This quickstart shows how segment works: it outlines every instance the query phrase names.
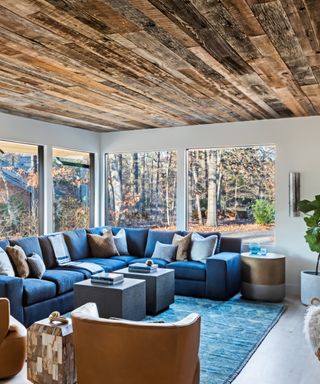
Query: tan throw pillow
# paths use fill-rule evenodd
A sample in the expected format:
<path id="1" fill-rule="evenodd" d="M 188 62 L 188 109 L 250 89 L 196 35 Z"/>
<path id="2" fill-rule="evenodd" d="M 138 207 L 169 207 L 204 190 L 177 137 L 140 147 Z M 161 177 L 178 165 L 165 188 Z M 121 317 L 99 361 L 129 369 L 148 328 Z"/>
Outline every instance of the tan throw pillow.
<path id="1" fill-rule="evenodd" d="M 106 232 L 102 235 L 102 236 L 94 234 L 88 234 L 88 239 L 92 257 L 101 258 L 107 258 L 113 256 L 119 256 L 119 253 L 115 245 L 112 232 L 110 230 Z"/>
<path id="2" fill-rule="evenodd" d="M 190 259 L 189 254 L 189 252 L 191 244 L 192 233 L 189 234 L 185 236 L 181 236 L 177 234 L 174 235 L 172 243 L 173 245 L 177 245 L 178 247 L 176 255 L 176 261 L 185 261 Z"/>
<path id="3" fill-rule="evenodd" d="M 20 246 L 16 245 L 14 246 L 10 246 L 6 247 L 6 251 L 9 256 L 14 267 L 16 271 L 17 276 L 22 278 L 26 278 L 30 275 L 30 271 L 29 266 L 27 262 L 27 257 L 24 251 Z"/>

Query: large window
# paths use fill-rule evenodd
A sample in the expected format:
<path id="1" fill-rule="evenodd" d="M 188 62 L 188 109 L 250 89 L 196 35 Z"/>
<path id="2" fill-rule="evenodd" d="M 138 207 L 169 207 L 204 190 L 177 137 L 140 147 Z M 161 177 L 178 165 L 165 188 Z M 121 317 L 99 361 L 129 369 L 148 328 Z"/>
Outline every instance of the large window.
<path id="1" fill-rule="evenodd" d="M 257 241 L 264 243 L 271 242 L 273 237 L 275 186 L 275 146 L 255 146 L 251 147 L 216 149 L 200 149 L 188 151 L 188 225 L 190 230 L 210 231 L 214 229 L 225 232 L 239 232 L 246 242 Z"/>
<path id="2" fill-rule="evenodd" d="M 32 235 L 38 235 L 39 231 L 39 165 L 38 146 L 0 141 L 0 238 L 17 237 Z"/>
<path id="3" fill-rule="evenodd" d="M 89 153 L 70 151 L 68 150 L 53 148 L 53 174 L 53 225 L 54 231 L 60 231 L 77 228 L 89 227 L 90 225 L 91 187 L 91 171 L 90 159 L 91 157 Z"/>
<path id="4" fill-rule="evenodd" d="M 158 152 L 111 154 L 106 154 L 107 174 L 107 220 L 108 224 L 124 226 L 142 226 L 158 228 L 169 227 L 175 227 L 176 221 L 176 153 L 173 151 L 158 151 Z"/>

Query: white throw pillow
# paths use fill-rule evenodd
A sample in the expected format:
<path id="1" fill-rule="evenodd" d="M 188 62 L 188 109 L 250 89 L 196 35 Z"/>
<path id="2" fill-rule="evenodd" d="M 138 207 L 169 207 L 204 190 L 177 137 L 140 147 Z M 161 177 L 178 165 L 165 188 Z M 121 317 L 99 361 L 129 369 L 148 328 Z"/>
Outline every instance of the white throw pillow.
<path id="1" fill-rule="evenodd" d="M 3 275 L 13 277 L 15 276 L 15 273 L 12 265 L 8 255 L 7 254 L 1 247 L 0 249 L 0 275 Z"/>
<path id="2" fill-rule="evenodd" d="M 166 260 L 164 261 L 172 262 L 175 258 L 177 251 L 178 247 L 177 245 L 167 244 L 162 243 L 158 241 L 157 240 L 156 244 L 152 257 L 152 258 L 156 258 Z"/>
<path id="3" fill-rule="evenodd" d="M 215 251 L 217 244 L 218 237 L 217 235 L 213 235 L 206 237 L 201 236 L 197 233 L 193 233 L 192 235 L 191 250 L 190 252 L 191 260 L 195 261 L 206 262 L 207 258 L 213 255 Z"/>

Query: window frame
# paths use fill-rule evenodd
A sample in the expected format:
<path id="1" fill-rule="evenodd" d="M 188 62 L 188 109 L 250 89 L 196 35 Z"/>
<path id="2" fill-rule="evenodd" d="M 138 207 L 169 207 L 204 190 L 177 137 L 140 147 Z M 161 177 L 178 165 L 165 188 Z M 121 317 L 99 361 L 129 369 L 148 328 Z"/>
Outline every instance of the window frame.
<path id="1" fill-rule="evenodd" d="M 257 144 L 235 145 L 230 144 L 222 146 L 202 147 L 196 146 L 198 147 L 189 147 L 185 149 L 185 159 L 184 157 L 186 173 L 185 178 L 185 195 L 186 200 L 185 223 L 185 230 L 189 231 L 189 187 L 190 189 L 189 180 L 189 173 L 190 169 L 189 160 L 189 151 L 211 150 L 228 149 L 236 149 L 234 148 L 243 149 L 257 147 L 274 147 L 275 151 L 275 178 L 274 182 L 275 194 L 275 199 L 274 203 L 276 204 L 276 189 L 277 167 L 276 160 L 277 156 L 278 148 L 277 144 L 273 143 L 268 143 L 264 144 Z M 274 229 L 273 234 L 273 239 L 274 239 L 273 243 L 275 243 L 275 239 L 276 233 Z M 275 217 L 274 228 L 276 225 L 276 215 Z"/>
<path id="2" fill-rule="evenodd" d="M 177 181 L 175 190 L 176 198 L 177 202 L 178 184 L 178 156 L 179 148 L 168 148 L 166 149 L 148 149 L 136 150 L 112 151 L 104 152 L 103 156 L 104 156 L 103 166 L 104 168 L 103 176 L 104 180 L 102 186 L 102 190 L 104 194 L 104 215 L 103 226 L 112 226 L 112 223 L 109 223 L 108 206 L 109 199 L 108 186 L 108 178 L 109 176 L 107 159 L 108 155 L 120 155 L 118 154 L 126 155 L 132 155 L 136 153 L 164 152 L 176 152 L 176 175 Z M 177 205 L 176 203 L 175 225 L 177 231 Z"/>
<path id="3" fill-rule="evenodd" d="M 90 193 L 89 216 L 89 227 L 93 227 L 95 223 L 95 207 L 96 201 L 95 194 L 96 184 L 95 169 L 95 165 L 96 153 L 77 149 L 64 147 L 60 146 L 52 145 L 51 163 L 52 164 L 54 156 L 54 149 L 60 150 L 64 150 L 72 152 L 78 152 L 83 153 L 89 155 L 89 172 L 90 182 L 89 189 Z M 54 197 L 54 181 L 53 183 L 54 178 L 52 176 L 52 208 L 51 213 L 52 211 L 51 223 L 53 230 L 55 226 L 53 209 Z M 68 229 L 71 230 L 73 229 Z"/>
<path id="4" fill-rule="evenodd" d="M 44 163 L 44 149 L 45 145 L 41 145 L 37 143 L 25 141 L 15 140 L 4 139 L 0 138 L 0 142 L 15 144 L 22 145 L 32 146 L 36 147 L 37 151 L 38 163 L 38 184 L 39 204 L 38 217 L 37 234 L 29 234 L 29 236 L 39 236 L 43 235 L 45 226 L 44 219 L 44 203 L 45 199 L 44 195 L 45 191 L 44 182 L 45 179 L 44 174 L 45 170 Z M 13 237 L 9 237 L 9 239 L 16 237 L 14 235 Z"/>

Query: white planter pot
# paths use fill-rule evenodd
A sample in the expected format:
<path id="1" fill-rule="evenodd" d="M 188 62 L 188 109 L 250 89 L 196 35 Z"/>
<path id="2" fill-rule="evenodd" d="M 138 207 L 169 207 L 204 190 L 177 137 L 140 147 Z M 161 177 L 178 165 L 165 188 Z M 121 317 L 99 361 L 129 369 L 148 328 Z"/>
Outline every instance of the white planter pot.
<path id="1" fill-rule="evenodd" d="M 314 271 L 301 271 L 301 300 L 302 304 L 306 305 L 310 305 L 311 304 L 311 300 L 315 297 L 320 298 L 320 274 L 316 275 Z"/>

